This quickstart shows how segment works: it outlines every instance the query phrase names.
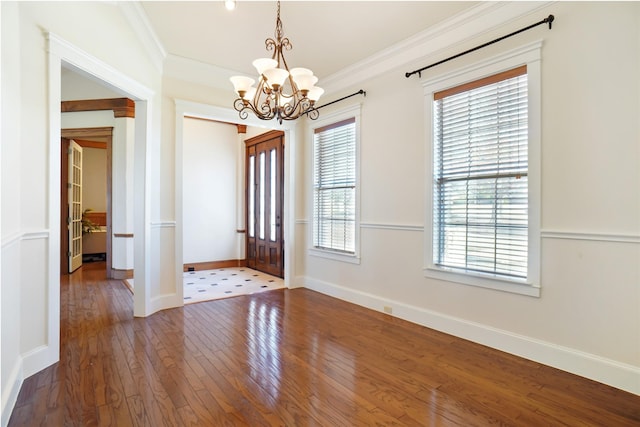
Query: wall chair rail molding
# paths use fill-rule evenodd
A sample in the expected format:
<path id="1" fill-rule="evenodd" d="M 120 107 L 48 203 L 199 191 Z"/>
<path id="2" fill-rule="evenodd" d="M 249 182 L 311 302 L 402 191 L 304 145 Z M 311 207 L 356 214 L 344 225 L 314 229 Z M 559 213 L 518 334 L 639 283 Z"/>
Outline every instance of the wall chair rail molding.
<path id="1" fill-rule="evenodd" d="M 38 230 L 40 231 L 20 232 L 15 232 L 2 239 L 1 248 L 5 248 L 15 244 L 21 241 L 32 240 L 41 240 L 49 238 L 50 230 Z"/>
<path id="2" fill-rule="evenodd" d="M 541 230 L 541 237 L 545 239 L 553 239 L 576 240 L 588 241 L 605 242 L 621 243 L 640 244 L 640 235 L 636 234 L 603 233 L 595 232 L 562 231 L 562 230 Z"/>
<path id="3" fill-rule="evenodd" d="M 151 222 L 151 228 L 175 228 L 176 226 L 176 221 L 166 220 L 162 221 Z"/>
<path id="4" fill-rule="evenodd" d="M 361 229 L 388 230 L 404 231 L 419 232 L 424 232 L 424 225 L 396 224 L 391 224 L 368 222 L 361 222 L 360 225 Z"/>
<path id="5" fill-rule="evenodd" d="M 23 233 L 19 232 L 16 232 L 12 233 L 7 236 L 3 236 L 2 243 L 2 249 L 8 248 L 9 247 L 21 241 L 22 239 Z"/>

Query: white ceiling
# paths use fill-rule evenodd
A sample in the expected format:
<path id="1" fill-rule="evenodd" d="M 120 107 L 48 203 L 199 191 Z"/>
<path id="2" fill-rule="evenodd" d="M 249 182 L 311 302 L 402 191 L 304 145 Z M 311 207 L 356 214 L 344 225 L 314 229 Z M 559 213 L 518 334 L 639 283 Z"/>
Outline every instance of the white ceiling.
<path id="1" fill-rule="evenodd" d="M 422 1 L 283 1 L 281 5 L 281 17 L 285 37 L 290 38 L 293 49 L 284 53 L 290 68 L 297 67 L 311 68 L 320 79 L 319 86 L 323 79 L 372 55 L 476 5 L 477 2 L 452 1 L 448 2 Z M 168 54 L 190 59 L 248 75 L 256 74 L 251 62 L 256 58 L 271 56 L 265 49 L 264 40 L 274 36 L 276 16 L 276 1 L 238 1 L 236 10 L 227 11 L 222 0 L 210 1 L 144 1 L 140 3 L 154 31 Z"/>

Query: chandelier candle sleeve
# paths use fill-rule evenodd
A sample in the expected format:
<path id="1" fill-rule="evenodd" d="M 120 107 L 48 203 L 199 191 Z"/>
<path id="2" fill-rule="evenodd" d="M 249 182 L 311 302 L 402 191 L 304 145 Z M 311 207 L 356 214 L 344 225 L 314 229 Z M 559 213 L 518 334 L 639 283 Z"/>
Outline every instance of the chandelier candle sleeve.
<path id="1" fill-rule="evenodd" d="M 277 119 L 280 124 L 285 120 L 294 120 L 306 114 L 312 119 L 317 119 L 319 114 L 314 105 L 325 91 L 314 85 L 319 81 L 310 69 L 299 67 L 290 70 L 284 57 L 283 50 L 290 50 L 292 46 L 290 40 L 283 35 L 282 23 L 280 17 L 280 1 L 278 1 L 275 37 L 266 39 L 265 44 L 267 51 L 273 52 L 271 58 L 258 58 L 252 63 L 258 73 L 257 86 L 253 86 L 256 80 L 242 76 L 235 76 L 230 79 L 239 98 L 234 101 L 234 107 L 239 113 L 240 119 L 246 119 L 251 111 L 258 119 L 266 120 Z"/>

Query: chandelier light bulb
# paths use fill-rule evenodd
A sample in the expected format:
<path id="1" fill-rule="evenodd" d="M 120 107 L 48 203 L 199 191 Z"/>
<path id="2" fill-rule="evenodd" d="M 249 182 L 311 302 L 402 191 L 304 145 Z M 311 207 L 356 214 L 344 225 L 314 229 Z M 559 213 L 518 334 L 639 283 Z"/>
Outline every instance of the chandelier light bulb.
<path id="1" fill-rule="evenodd" d="M 225 0 L 225 6 L 227 10 L 234 10 L 236 6 L 236 0 Z"/>

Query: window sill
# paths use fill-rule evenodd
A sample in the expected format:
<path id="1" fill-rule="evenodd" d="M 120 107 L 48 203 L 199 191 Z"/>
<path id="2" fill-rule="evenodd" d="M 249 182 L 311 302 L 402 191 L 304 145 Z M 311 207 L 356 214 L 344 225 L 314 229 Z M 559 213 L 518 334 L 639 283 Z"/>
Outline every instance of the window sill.
<path id="1" fill-rule="evenodd" d="M 535 297 L 540 297 L 540 287 L 531 284 L 524 281 L 511 280 L 489 275 L 465 273 L 431 266 L 424 269 L 424 276 L 430 278 L 442 280 L 466 285 L 479 287 L 517 294 Z"/>
<path id="2" fill-rule="evenodd" d="M 328 250 L 315 248 L 309 248 L 309 255 L 324 258 L 333 260 L 343 262 L 354 264 L 360 264 L 360 258 L 355 254 L 348 254 L 335 251 Z"/>

